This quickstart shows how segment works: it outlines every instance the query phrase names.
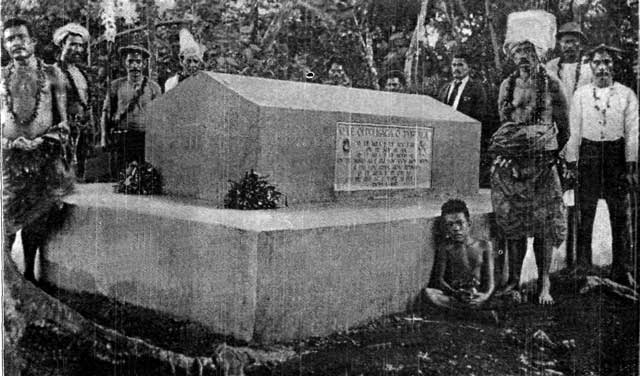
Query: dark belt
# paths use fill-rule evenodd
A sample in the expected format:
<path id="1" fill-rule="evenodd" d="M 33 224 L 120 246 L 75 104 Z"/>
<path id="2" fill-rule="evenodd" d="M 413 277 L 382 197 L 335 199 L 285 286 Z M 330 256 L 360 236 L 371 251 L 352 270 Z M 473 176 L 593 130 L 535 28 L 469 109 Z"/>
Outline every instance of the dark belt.
<path id="1" fill-rule="evenodd" d="M 624 138 L 620 138 L 615 140 L 599 141 L 590 140 L 585 138 L 582 138 L 581 142 L 581 146 L 583 145 L 587 146 L 591 145 L 596 146 L 624 146 L 625 142 Z"/>

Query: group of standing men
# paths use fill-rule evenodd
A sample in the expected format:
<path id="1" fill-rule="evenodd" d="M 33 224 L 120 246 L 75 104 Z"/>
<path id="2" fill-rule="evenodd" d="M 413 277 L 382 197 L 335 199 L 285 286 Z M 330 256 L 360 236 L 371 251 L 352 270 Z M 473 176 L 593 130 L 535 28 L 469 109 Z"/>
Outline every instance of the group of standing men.
<path id="1" fill-rule="evenodd" d="M 543 64 L 541 60 L 542 47 L 536 39 L 508 35 L 503 46 L 517 68 L 500 86 L 498 105 L 501 126 L 492 136 L 488 151 L 494 159 L 491 175 L 491 196 L 497 223 L 506 244 L 509 275 L 505 285 L 498 289 L 494 286 L 492 246 L 474 239 L 469 234 L 469 213 L 463 201 L 451 200 L 443 206 L 442 215 L 448 240 L 437 255 L 434 269 L 437 288 L 426 288 L 427 299 L 439 306 L 454 310 L 476 308 L 492 309 L 496 305 L 488 303 L 490 296 L 521 295 L 517 292 L 529 236 L 534 238 L 533 248 L 538 270 L 538 303 L 553 304 L 549 279 L 553 250 L 566 240 L 568 256 L 575 243 L 576 255 L 574 268 L 589 271 L 592 266 L 592 234 L 597 201 L 602 198 L 607 202 L 613 239 L 611 280 L 636 287 L 634 264 L 638 261 L 635 252 L 630 213 L 637 211 L 637 204 L 632 198 L 638 186 L 638 99 L 631 89 L 613 80 L 614 68 L 621 50 L 601 43 L 583 55 L 582 47 L 587 40 L 578 23 L 571 22 L 561 26 L 556 35 L 560 50 L 560 57 Z M 452 61 L 453 81 L 444 87 L 439 96 L 441 101 L 479 120 L 483 120 L 483 113 L 475 113 L 485 98 L 484 92 L 468 78 L 468 60 L 462 55 L 455 55 Z M 575 206 L 567 213 L 562 192 L 567 189 L 575 189 Z M 474 103 L 466 108 L 464 103 Z"/>
<path id="2" fill-rule="evenodd" d="M 498 224 L 507 243 L 509 278 L 505 291 L 518 287 L 528 237 L 534 237 L 534 251 L 539 271 L 539 303 L 552 303 L 549 278 L 553 249 L 567 239 L 567 227 L 578 229 L 569 233 L 568 244 L 577 241 L 577 263 L 588 268 L 591 263 L 591 236 L 597 200 L 604 197 L 608 205 L 613 236 L 613 280 L 627 282 L 630 271 L 630 242 L 627 193 L 637 186 L 638 128 L 638 101 L 632 90 L 612 80 L 618 49 L 601 44 L 583 56 L 581 48 L 586 39 L 576 22 L 562 25 L 557 34 L 561 56 L 543 65 L 536 39 L 506 37 L 504 48 L 518 68 L 499 86 L 498 111 L 502 125 L 484 148 L 495 156 L 491 175 L 492 201 Z M 32 279 L 36 249 L 44 249 L 47 224 L 72 186 L 71 160 L 76 160 L 76 174 L 81 177 L 89 145 L 87 132 L 94 120 L 90 108 L 91 84 L 82 68 L 84 50 L 91 37 L 85 28 L 73 22 L 54 32 L 53 41 L 62 50 L 55 65 L 44 64 L 34 53 L 35 43 L 28 23 L 19 19 L 11 19 L 4 23 L 3 44 L 12 62 L 2 70 L 3 84 L 1 88 L 4 199 L 5 205 L 5 247 L 10 247 L 17 230 L 22 228 L 27 278 Z M 138 45 L 119 48 L 127 75 L 110 83 L 100 122 L 100 145 L 111 150 L 111 176 L 115 177 L 132 161 L 144 162 L 144 126 L 142 119 L 144 107 L 162 93 L 159 85 L 144 74 L 149 52 Z M 439 100 L 482 122 L 486 117 L 486 97 L 482 85 L 469 77 L 469 56 L 458 52 L 452 59 L 453 80 L 439 91 Z M 202 69 L 203 48 L 195 42 L 187 30 L 180 31 L 182 72 L 166 81 L 165 91 L 169 91 L 185 78 Z M 560 176 L 576 183 L 577 213 L 569 213 L 569 227 Z M 401 73 L 390 72 L 379 82 L 385 91 L 401 91 L 405 83 Z M 351 84 L 338 61 L 331 63 L 332 84 Z"/>
<path id="3" fill-rule="evenodd" d="M 2 85 L 0 89 L 2 120 L 4 251 L 10 251 L 18 230 L 22 230 L 22 240 L 25 264 L 25 278 L 34 281 L 34 267 L 37 251 L 46 252 L 46 240 L 51 228 L 58 219 L 63 208 L 61 198 L 72 191 L 74 179 L 82 180 L 85 173 L 85 163 L 91 147 L 98 146 L 110 152 L 110 178 L 115 180 L 131 161 L 143 162 L 145 129 L 142 117 L 145 106 L 162 93 L 159 85 L 145 75 L 146 64 L 150 54 L 146 49 L 132 44 L 119 49 L 127 75 L 110 82 L 100 118 L 100 145 L 93 145 L 90 135 L 95 121 L 92 109 L 92 83 L 84 67 L 85 51 L 90 39 L 89 31 L 79 24 L 69 23 L 53 32 L 53 43 L 61 49 L 54 65 L 46 64 L 35 55 L 36 42 L 31 27 L 25 20 L 14 18 L 4 22 L 2 40 L 4 49 L 9 53 L 10 63 L 2 69 Z M 183 71 L 168 81 L 166 90 L 172 89 L 181 80 L 197 72 L 202 66 L 202 47 L 197 45 L 187 30 L 180 32 L 181 49 L 180 56 Z M 46 257 L 41 257 L 41 268 L 46 268 Z"/>

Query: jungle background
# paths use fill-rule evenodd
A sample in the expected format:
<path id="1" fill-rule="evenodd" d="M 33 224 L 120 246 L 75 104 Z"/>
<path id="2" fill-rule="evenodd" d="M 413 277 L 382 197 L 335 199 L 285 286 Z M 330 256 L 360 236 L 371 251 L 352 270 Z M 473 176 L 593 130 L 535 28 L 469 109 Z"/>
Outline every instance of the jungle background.
<path id="1" fill-rule="evenodd" d="M 637 0 L 302 0 L 45 0 L 19 0 L 3 3 L 3 19 L 19 15 L 35 25 L 38 53 L 45 61 L 52 62 L 59 52 L 51 41 L 52 31 L 68 22 L 77 22 L 88 28 L 92 35 L 87 62 L 100 78 L 114 78 L 124 74 L 117 53 L 118 46 L 137 43 L 149 48 L 153 55 L 149 63 L 150 75 L 161 84 L 180 69 L 178 58 L 178 30 L 186 26 L 206 48 L 205 61 L 207 70 L 288 80 L 322 82 L 327 78 L 327 63 L 334 57 L 341 57 L 354 87 L 378 89 L 378 78 L 390 70 L 402 70 L 407 78 L 409 92 L 433 96 L 442 82 L 449 78 L 449 52 L 462 47 L 472 58 L 473 75 L 485 83 L 490 94 L 496 92 L 499 81 L 512 70 L 502 50 L 507 15 L 515 10 L 544 9 L 555 15 L 559 24 L 573 20 L 580 22 L 592 45 L 607 43 L 623 48 L 628 52 L 618 78 L 624 84 L 636 88 L 637 72 L 631 71 L 637 62 L 638 26 Z M 7 53 L 2 53 L 3 63 L 7 63 Z"/>
<path id="2" fill-rule="evenodd" d="M 378 89 L 378 78 L 391 69 L 406 72 L 409 93 L 435 95 L 437 88 L 449 78 L 449 53 L 459 47 L 472 56 L 472 75 L 483 81 L 494 101 L 499 83 L 512 69 L 502 50 L 507 14 L 517 10 L 544 9 L 554 14 L 559 24 L 573 20 L 580 22 L 592 45 L 609 43 L 627 50 L 616 80 L 637 89 L 638 0 L 229 0 L 21 0 L 2 3 L 2 19 L 18 16 L 31 21 L 38 44 L 37 55 L 51 63 L 59 52 L 51 40 L 53 31 L 68 22 L 82 23 L 92 34 L 86 65 L 94 77 L 92 95 L 101 102 L 108 80 L 124 74 L 116 48 L 136 42 L 152 50 L 148 73 L 161 84 L 180 69 L 178 58 L 178 29 L 186 26 L 207 49 L 205 60 L 207 70 L 271 78 L 322 83 L 327 77 L 327 63 L 340 56 L 355 87 Z M 499 326 L 432 315 L 383 318 L 349 332 L 289 345 L 294 354 L 287 362 L 246 374 L 283 375 L 458 375 L 629 375 L 638 374 L 638 305 L 596 289 L 580 295 L 576 289 L 584 284 L 564 275 L 553 283 L 559 304 L 548 308 L 526 305 Z M 261 361 L 265 356 L 243 348 L 252 344 L 236 343 L 189 322 L 106 299 L 52 290 L 44 292 L 23 279 L 6 253 L 4 257 L 4 374 L 43 375 L 114 375 L 207 374 L 205 360 L 219 365 L 212 374 L 221 374 L 220 364 L 228 364 L 227 354 L 239 357 L 238 364 L 246 364 L 247 353 Z M 8 63 L 6 51 L 2 51 L 2 65 Z"/>

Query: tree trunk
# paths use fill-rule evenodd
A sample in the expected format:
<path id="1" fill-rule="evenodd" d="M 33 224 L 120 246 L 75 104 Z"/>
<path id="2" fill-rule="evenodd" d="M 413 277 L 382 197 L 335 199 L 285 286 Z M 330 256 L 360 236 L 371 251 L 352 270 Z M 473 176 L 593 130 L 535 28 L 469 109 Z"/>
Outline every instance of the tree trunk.
<path id="1" fill-rule="evenodd" d="M 502 65 L 500 57 L 500 47 L 498 43 L 495 29 L 493 25 L 493 19 L 490 8 L 490 0 L 484 0 L 486 25 L 487 24 L 489 28 L 490 35 L 494 56 L 494 63 L 496 68 L 498 72 L 501 72 Z"/>
<path id="2" fill-rule="evenodd" d="M 284 362 L 296 353 L 292 351 L 269 352 L 244 348 L 234 348 L 223 344 L 212 350 L 213 357 L 192 357 L 159 348 L 140 339 L 128 337 L 118 332 L 94 323 L 24 279 L 10 256 L 10 249 L 3 250 L 4 275 L 3 295 L 5 332 L 4 341 L 4 362 L 6 375 L 19 375 L 28 368 L 35 367 L 29 360 L 29 355 L 37 352 L 36 357 L 44 359 L 45 354 L 55 354 L 57 364 L 65 364 L 81 374 L 104 375 L 121 374 L 117 371 L 140 375 L 244 375 L 244 370 L 257 365 L 270 365 Z"/>
<path id="3" fill-rule="evenodd" d="M 151 80 L 157 81 L 156 56 L 157 56 L 156 41 L 156 28 L 155 21 L 157 17 L 156 5 L 153 0 L 149 0 L 147 3 L 147 29 L 148 47 L 150 54 L 148 65 L 149 76 Z"/>
<path id="4" fill-rule="evenodd" d="M 374 59 L 373 52 L 373 41 L 366 24 L 362 28 L 360 25 L 354 12 L 353 19 L 357 30 L 357 36 L 360 42 L 364 55 L 365 60 L 369 69 L 370 75 L 371 73 L 372 87 L 376 90 L 380 89 L 378 81 L 378 74 Z"/>
<path id="5" fill-rule="evenodd" d="M 413 87 L 415 84 L 414 63 L 416 68 L 419 64 L 420 52 L 425 35 L 425 30 L 424 25 L 426 17 L 429 0 L 422 0 L 421 7 L 417 20 L 416 28 L 415 28 L 405 60 L 404 73 L 407 87 Z"/>
<path id="6" fill-rule="evenodd" d="M 267 29 L 263 35 L 261 39 L 261 47 L 264 52 L 270 49 L 275 41 L 277 36 L 281 29 L 285 18 L 289 16 L 294 6 L 294 1 L 288 1 L 282 5 L 282 9 L 278 13 L 272 20 Z"/>

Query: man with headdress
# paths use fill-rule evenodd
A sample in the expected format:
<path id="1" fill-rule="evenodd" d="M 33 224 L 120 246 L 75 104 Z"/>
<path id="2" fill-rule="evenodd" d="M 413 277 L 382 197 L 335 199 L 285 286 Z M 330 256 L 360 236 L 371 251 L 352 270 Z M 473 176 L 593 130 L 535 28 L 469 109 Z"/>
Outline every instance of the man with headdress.
<path id="1" fill-rule="evenodd" d="M 41 251 L 41 260 L 46 261 L 43 255 L 49 231 L 49 226 L 62 204 L 61 198 L 73 189 L 73 177 L 68 167 L 64 152 L 69 132 L 66 122 L 66 101 L 63 75 L 55 66 L 47 65 L 34 56 L 35 42 L 32 38 L 32 31 L 27 22 L 16 18 L 6 21 L 3 26 L 3 46 L 11 58 L 10 64 L 2 69 L 2 84 L 0 90 L 2 133 L 3 177 L 4 251 L 10 251 L 18 230 L 22 228 L 22 239 L 25 267 L 25 278 L 34 282 L 34 266 L 37 249 Z"/>
<path id="2" fill-rule="evenodd" d="M 637 189 L 638 179 L 637 161 L 638 157 L 638 99 L 631 89 L 613 80 L 613 70 L 620 50 L 606 45 L 599 45 L 588 53 L 591 68 L 594 78 L 592 83 L 578 88 L 573 97 L 570 115 L 570 125 L 571 133 L 566 152 L 566 159 L 569 166 L 567 173 L 571 179 L 577 177 L 577 199 L 579 203 L 580 224 L 578 230 L 577 262 L 579 266 L 589 268 L 592 264 L 592 251 L 591 247 L 593 226 L 598 198 L 604 198 L 608 206 L 612 233 L 612 260 L 611 279 L 618 282 L 629 283 L 628 273 L 632 273 L 630 249 L 630 236 L 627 225 L 627 203 L 625 199 L 630 189 Z"/>
<path id="3" fill-rule="evenodd" d="M 117 79 L 111 82 L 110 90 L 105 99 L 101 124 L 102 135 L 101 140 L 101 146 L 107 146 L 111 153 L 111 177 L 117 179 L 119 173 L 126 169 L 129 163 L 134 161 L 140 163 L 144 162 L 145 136 L 144 114 L 145 108 L 152 100 L 161 95 L 161 90 L 158 84 L 144 75 L 145 66 L 150 54 L 146 49 L 135 45 L 131 45 L 119 48 L 119 53 L 124 59 L 124 65 L 128 75 Z M 109 137 L 109 144 L 107 145 L 107 133 Z"/>
<path id="4" fill-rule="evenodd" d="M 549 61 L 546 66 L 548 72 L 558 78 L 562 85 L 567 102 L 570 107 L 572 97 L 577 88 L 590 83 L 592 78 L 592 73 L 588 63 L 584 59 L 582 53 L 582 45 L 588 40 L 582 31 L 579 23 L 575 22 L 569 22 L 561 25 L 556 35 L 556 40 L 559 46 L 560 52 L 560 56 Z M 568 218 L 568 231 L 566 245 L 567 262 L 571 267 L 574 261 L 576 242 L 577 220 L 575 212 L 575 205 L 567 206 Z M 565 190 L 574 188 L 571 181 L 564 181 Z M 562 157 L 564 151 L 560 153 Z"/>
<path id="5" fill-rule="evenodd" d="M 76 177 L 81 181 L 84 177 L 85 163 L 90 145 L 90 133 L 93 129 L 92 114 L 90 106 L 90 88 L 88 76 L 81 66 L 84 58 L 85 46 L 89 41 L 90 37 L 88 30 L 77 23 L 69 23 L 57 29 L 53 35 L 54 44 L 61 48 L 60 56 L 55 65 L 63 72 L 65 79 L 68 124 L 71 132 L 70 137 L 69 159 L 76 162 Z"/>
<path id="6" fill-rule="evenodd" d="M 179 82 L 198 73 L 204 66 L 203 58 L 205 50 L 205 47 L 197 43 L 191 34 L 187 29 L 181 29 L 179 33 L 180 52 L 179 57 L 182 71 L 171 77 L 165 82 L 164 91 L 167 92 L 177 86 Z"/>
<path id="7" fill-rule="evenodd" d="M 538 302 L 542 304 L 552 304 L 549 275 L 554 247 L 558 247 L 566 237 L 566 213 L 562 197 L 562 191 L 556 165 L 558 153 L 568 138 L 568 117 L 566 100 L 559 81 L 547 73 L 539 57 L 554 44 L 553 34 L 547 36 L 538 30 L 555 30 L 555 20 L 552 15 L 542 11 L 515 12 L 509 16 L 505 49 L 518 68 L 501 85 L 499 93 L 499 112 L 502 125 L 494 134 L 491 141 L 490 150 L 496 157 L 491 177 L 492 203 L 498 225 L 507 241 L 509 264 L 509 280 L 505 291 L 513 290 L 518 286 L 523 262 L 527 247 L 527 237 L 534 237 L 534 252 L 538 269 Z"/>

